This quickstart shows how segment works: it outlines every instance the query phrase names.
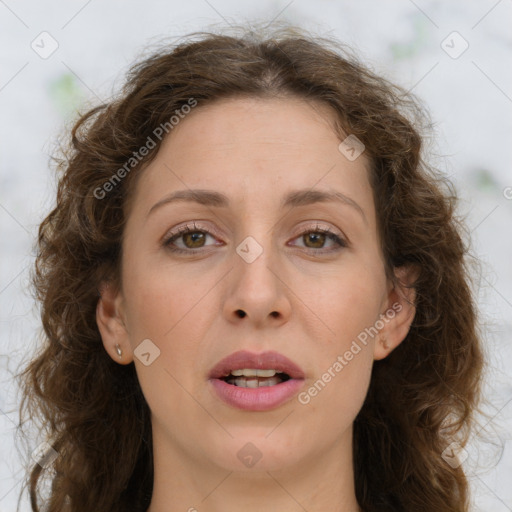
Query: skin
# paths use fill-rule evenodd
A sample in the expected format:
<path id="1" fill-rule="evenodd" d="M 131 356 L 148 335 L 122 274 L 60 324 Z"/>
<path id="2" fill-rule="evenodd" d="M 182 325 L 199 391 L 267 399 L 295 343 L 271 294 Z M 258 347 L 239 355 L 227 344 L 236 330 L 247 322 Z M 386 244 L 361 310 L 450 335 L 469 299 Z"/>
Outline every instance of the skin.
<path id="1" fill-rule="evenodd" d="M 334 115 L 327 107 L 293 98 L 277 99 L 236 98 L 196 107 L 166 138 L 155 160 L 144 170 L 134 192 L 123 239 L 122 289 L 104 283 L 96 314 L 106 352 L 120 365 L 133 362 L 152 415 L 155 480 L 150 512 L 175 510 L 208 512 L 255 511 L 357 511 L 352 464 L 352 426 L 367 393 L 373 361 L 387 356 L 406 336 L 414 315 L 414 291 L 388 281 L 378 240 L 375 208 L 368 176 L 368 160 L 364 154 L 350 162 L 338 149 L 341 140 L 333 129 Z M 223 403 L 213 394 L 207 379 L 208 373 L 219 360 L 238 350 L 279 351 L 304 369 L 306 377 L 302 391 L 313 385 L 350 347 L 354 339 L 396 303 L 402 307 L 335 377 L 305 405 L 295 397 L 272 411 L 259 412 L 241 411 Z M 362 209 L 344 203 L 324 202 L 283 209 L 279 205 L 286 193 L 297 189 L 342 192 Z M 148 213 L 156 203 L 176 190 L 211 189 L 228 195 L 229 207 L 207 206 L 185 201 L 165 204 Z M 195 222 L 200 232 L 212 232 L 199 241 L 183 235 L 173 243 L 193 255 L 173 254 L 161 241 L 175 228 Z M 235 249 L 248 235 L 255 239 L 264 252 L 250 264 Z M 145 338 L 158 347 L 161 355 L 146 367 L 133 352 Z M 238 451 L 250 441 L 263 457 L 250 469 L 237 458 Z M 328 238 L 310 239 L 317 225 L 340 235 L 347 247 L 341 247 Z M 404 286 L 414 278 L 411 270 L 402 268 L 396 273 Z M 120 358 L 114 349 L 117 343 L 123 352 Z M 243 309 L 245 318 L 235 314 Z"/>

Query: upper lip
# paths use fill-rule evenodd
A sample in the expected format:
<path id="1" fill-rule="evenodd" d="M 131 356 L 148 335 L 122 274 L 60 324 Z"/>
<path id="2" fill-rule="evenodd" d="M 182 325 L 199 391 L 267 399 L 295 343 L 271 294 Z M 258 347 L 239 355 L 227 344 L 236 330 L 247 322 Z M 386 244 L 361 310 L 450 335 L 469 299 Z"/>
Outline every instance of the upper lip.
<path id="1" fill-rule="evenodd" d="M 300 367 L 285 356 L 277 352 L 272 351 L 268 351 L 260 353 L 254 353 L 247 351 L 237 351 L 218 362 L 211 370 L 209 376 L 210 379 L 221 378 L 227 376 L 232 370 L 245 369 L 274 369 L 278 372 L 285 373 L 292 379 L 304 379 L 304 372 Z"/>

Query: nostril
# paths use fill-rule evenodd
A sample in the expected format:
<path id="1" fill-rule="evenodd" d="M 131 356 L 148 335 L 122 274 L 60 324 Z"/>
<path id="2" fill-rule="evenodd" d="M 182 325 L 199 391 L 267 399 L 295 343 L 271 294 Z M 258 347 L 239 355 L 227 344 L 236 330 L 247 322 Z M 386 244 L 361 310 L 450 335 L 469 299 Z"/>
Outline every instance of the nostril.
<path id="1" fill-rule="evenodd" d="M 241 310 L 237 310 L 236 313 L 240 318 L 242 318 L 246 316 L 246 313 L 245 312 Z"/>

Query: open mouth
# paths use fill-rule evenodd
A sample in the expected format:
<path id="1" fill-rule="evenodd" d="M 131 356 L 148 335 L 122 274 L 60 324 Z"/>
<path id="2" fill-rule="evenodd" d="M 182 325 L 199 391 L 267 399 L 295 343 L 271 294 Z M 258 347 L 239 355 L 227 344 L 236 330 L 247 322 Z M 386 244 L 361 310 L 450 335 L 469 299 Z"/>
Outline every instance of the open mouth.
<path id="1" fill-rule="evenodd" d="M 257 353 L 246 351 L 238 351 L 218 362 L 208 374 L 210 388 L 215 396 L 234 408 L 249 411 L 266 411 L 274 409 L 288 401 L 299 392 L 305 381 L 304 371 L 295 363 L 283 355 L 272 351 Z"/>
<path id="2" fill-rule="evenodd" d="M 267 387 L 276 385 L 289 380 L 290 376 L 286 373 L 271 369 L 240 369 L 236 370 L 232 370 L 229 375 L 223 377 L 220 379 L 229 384 L 240 387 L 251 388 Z"/>

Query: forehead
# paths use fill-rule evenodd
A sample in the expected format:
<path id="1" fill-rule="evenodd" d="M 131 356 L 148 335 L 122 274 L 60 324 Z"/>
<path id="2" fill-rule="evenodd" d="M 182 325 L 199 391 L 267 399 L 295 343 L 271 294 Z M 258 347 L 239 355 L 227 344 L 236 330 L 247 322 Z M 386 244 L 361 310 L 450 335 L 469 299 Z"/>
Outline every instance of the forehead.
<path id="1" fill-rule="evenodd" d="M 316 127 L 314 137 L 333 136 L 335 114 L 328 106 L 317 101 L 309 101 L 301 98 L 293 97 L 261 98 L 255 97 L 237 97 L 219 100 L 197 107 L 179 125 L 173 131 L 174 138 L 180 140 L 184 135 L 196 143 L 206 142 L 226 145 L 254 141 L 270 143 L 278 143 L 283 142 L 299 144 L 306 142 L 305 132 Z M 323 133 L 319 133 L 320 126 L 324 127 Z"/>
<path id="2" fill-rule="evenodd" d="M 154 203 L 166 192 L 179 189 L 199 187 L 218 190 L 247 198 L 254 196 L 274 196 L 279 201 L 283 192 L 299 188 L 335 189 L 358 197 L 360 202 L 367 203 L 369 190 L 368 173 L 368 161 L 364 154 L 354 161 L 347 159 L 338 148 L 345 135 L 336 133 L 334 112 L 326 105 L 297 98 L 229 98 L 196 107 L 178 123 L 164 140 L 156 157 L 143 172 L 134 198 L 137 202 Z"/>

